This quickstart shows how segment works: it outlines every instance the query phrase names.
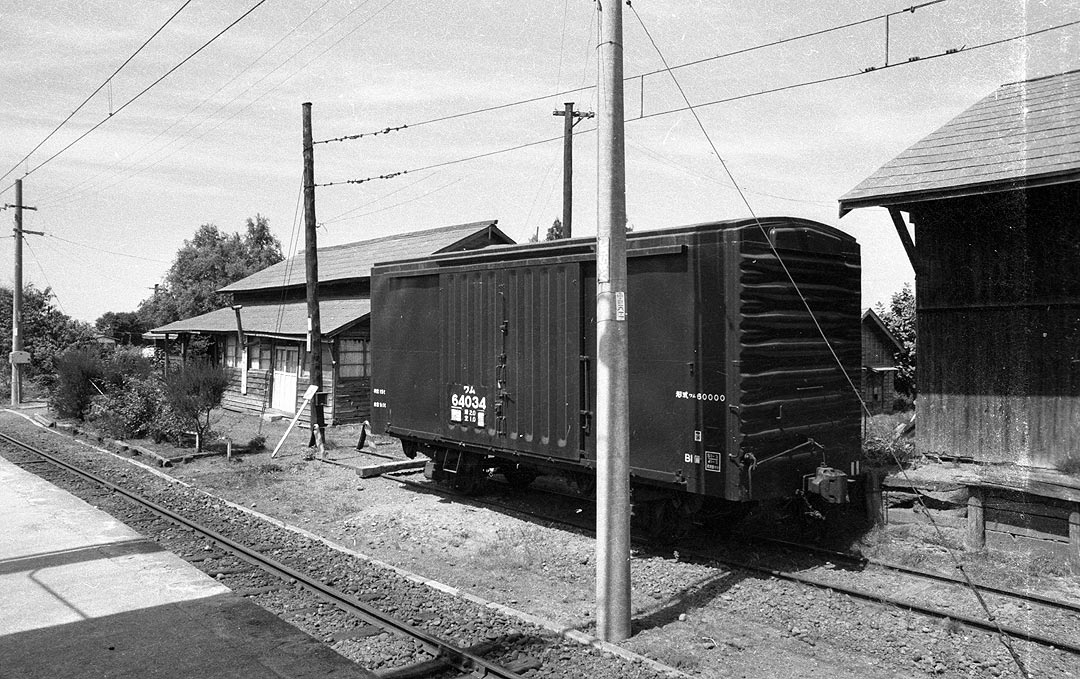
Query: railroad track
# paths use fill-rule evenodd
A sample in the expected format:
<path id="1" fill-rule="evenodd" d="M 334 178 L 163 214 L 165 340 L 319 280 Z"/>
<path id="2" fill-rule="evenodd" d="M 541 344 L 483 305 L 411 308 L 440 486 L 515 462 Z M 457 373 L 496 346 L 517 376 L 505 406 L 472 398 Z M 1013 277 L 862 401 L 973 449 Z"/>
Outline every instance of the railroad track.
<path id="1" fill-rule="evenodd" d="M 1021 622 L 1007 622 L 1008 612 L 1036 623 L 1040 628 L 1053 627 L 1080 630 L 1080 605 L 1029 593 L 978 583 L 975 588 L 990 602 L 992 611 L 1007 611 L 996 615 L 997 620 L 986 620 L 962 578 L 873 559 L 854 554 L 786 541 L 760 537 L 750 538 L 734 537 L 725 541 L 723 550 L 682 542 L 675 545 L 681 558 L 691 557 L 703 562 L 718 563 L 786 581 L 843 594 L 882 605 L 900 608 L 944 621 L 948 620 L 992 634 L 1003 632 L 1008 636 L 1080 656 L 1080 634 L 1074 631 L 1073 638 L 1067 639 L 1046 635 L 1023 626 Z M 587 522 L 543 513 L 486 497 L 462 494 L 432 482 L 409 479 L 404 473 L 387 475 L 396 482 L 418 489 L 468 501 L 594 534 L 594 527 Z M 954 591 L 923 589 L 923 602 L 889 595 L 881 590 L 899 589 L 900 579 L 906 576 Z M 758 552 L 756 562 L 731 556 L 731 546 L 741 543 L 766 547 L 779 552 L 769 555 Z M 805 561 L 796 569 L 768 563 L 789 559 L 785 553 L 797 552 L 818 557 L 817 563 Z M 963 600 L 963 604 L 947 608 L 924 603 L 928 599 Z M 848 570 L 824 568 L 820 562 L 822 557 L 852 567 Z M 875 587 L 861 587 L 850 584 L 853 579 L 868 580 L 877 579 Z M 642 547 L 655 548 L 649 541 L 635 537 L 634 542 Z M 581 501 L 590 501 L 545 489 L 541 492 L 559 495 Z M 1060 622 L 1055 625 L 1046 624 L 1053 619 Z M 669 553 L 672 545 L 665 545 Z"/>
<path id="2" fill-rule="evenodd" d="M 520 672 L 538 667 L 539 663 L 530 657 L 516 662 L 511 666 L 503 666 L 485 659 L 482 654 L 490 653 L 514 638 L 495 639 L 463 648 L 393 616 L 348 593 L 205 525 L 41 449 L 0 432 L 0 441 L 37 459 L 12 461 L 42 476 L 44 462 L 105 491 L 97 493 L 98 498 L 117 497 L 170 523 L 188 534 L 188 560 L 199 563 L 205 571 L 217 578 L 241 576 L 246 586 L 239 590 L 244 595 L 262 594 L 279 590 L 285 585 L 297 586 L 367 625 L 413 641 L 421 646 L 431 657 L 425 661 L 378 672 L 384 679 L 400 679 L 445 675 L 449 667 L 468 676 L 522 679 Z M 279 584 L 271 584 L 264 579 L 266 574 L 277 577 Z M 264 574 L 263 579 L 248 572 L 253 566 Z M 150 523 L 157 519 L 133 518 L 134 523 Z"/>

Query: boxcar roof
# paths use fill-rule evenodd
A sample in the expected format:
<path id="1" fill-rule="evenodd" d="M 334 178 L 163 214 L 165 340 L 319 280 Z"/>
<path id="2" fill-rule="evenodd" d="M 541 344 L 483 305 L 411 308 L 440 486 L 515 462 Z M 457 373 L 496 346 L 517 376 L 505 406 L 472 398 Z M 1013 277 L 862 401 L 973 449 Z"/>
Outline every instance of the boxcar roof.
<path id="1" fill-rule="evenodd" d="M 900 205 L 914 202 L 1080 180 L 1080 69 L 1059 74 L 1004 85 L 931 134 L 904 151 L 840 198 L 840 215 L 854 208 L 881 205 Z"/>
<path id="2" fill-rule="evenodd" d="M 241 308 L 241 318 L 244 332 L 251 335 L 293 336 L 304 337 L 307 330 L 307 311 L 306 300 L 281 304 L 249 305 Z M 320 301 L 320 320 L 321 330 L 324 335 L 334 335 L 368 316 L 370 312 L 370 299 L 360 299 L 333 299 Z M 235 313 L 231 306 L 198 316 L 178 321 L 152 330 L 153 333 L 225 333 L 237 331 Z"/>
<path id="3" fill-rule="evenodd" d="M 767 216 L 756 218 L 743 218 L 700 223 L 675 227 L 630 232 L 626 235 L 628 252 L 659 245 L 681 243 L 686 235 L 700 232 L 744 229 L 751 239 L 764 239 L 761 229 L 768 230 L 777 227 L 796 227 L 815 232 L 820 238 L 853 246 L 858 242 L 854 237 L 832 226 L 803 218 L 779 216 Z M 375 266 L 386 267 L 423 263 L 438 262 L 442 265 L 467 262 L 492 261 L 506 261 L 525 258 L 572 256 L 595 253 L 597 240 L 594 235 L 567 239 L 529 243 L 514 243 L 467 251 L 444 251 L 428 255 L 405 258 L 379 260 Z M 791 246 L 790 242 L 779 247 Z"/>
<path id="4" fill-rule="evenodd" d="M 318 249 L 320 283 L 370 277 L 371 266 L 377 261 L 414 257 L 436 253 L 470 249 L 489 243 L 511 243 L 515 242 L 496 227 L 497 219 L 424 230 Z M 219 292 L 234 292 L 272 289 L 304 285 L 306 278 L 304 252 L 222 288 Z"/>

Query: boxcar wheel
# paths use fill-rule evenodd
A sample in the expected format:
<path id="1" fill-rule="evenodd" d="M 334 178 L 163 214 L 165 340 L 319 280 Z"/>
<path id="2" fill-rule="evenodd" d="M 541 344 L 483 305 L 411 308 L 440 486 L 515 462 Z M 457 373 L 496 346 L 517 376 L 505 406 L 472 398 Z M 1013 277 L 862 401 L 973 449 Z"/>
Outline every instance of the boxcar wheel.
<path id="1" fill-rule="evenodd" d="M 539 475 L 536 471 L 520 465 L 516 465 L 512 467 L 507 467 L 501 470 L 503 475 L 511 487 L 517 490 L 525 490 Z"/>

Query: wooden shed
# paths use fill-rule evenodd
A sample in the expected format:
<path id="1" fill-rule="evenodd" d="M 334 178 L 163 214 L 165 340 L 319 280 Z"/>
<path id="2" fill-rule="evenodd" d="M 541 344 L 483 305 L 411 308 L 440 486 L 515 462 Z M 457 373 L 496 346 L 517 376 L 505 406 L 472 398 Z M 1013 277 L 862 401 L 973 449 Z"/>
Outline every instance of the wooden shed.
<path id="1" fill-rule="evenodd" d="M 232 295 L 234 305 L 153 329 L 154 333 L 184 336 L 201 335 L 211 337 L 213 356 L 229 370 L 233 380 L 223 399 L 223 407 L 237 412 L 294 414 L 310 381 L 306 342 L 308 326 L 303 252 L 219 290 Z M 490 245 L 514 243 L 491 220 L 426 230 L 319 249 L 319 289 L 325 391 L 327 395 L 325 418 L 330 425 L 361 421 L 370 417 L 370 270 L 376 262 L 482 248 Z"/>
<path id="2" fill-rule="evenodd" d="M 916 448 L 922 453 L 1049 468 L 1080 454 L 1080 70 L 1004 85 L 892 160 L 840 199 L 841 216 L 854 208 L 886 207 L 916 271 L 917 328 L 919 351 Z M 903 213 L 914 227 L 915 239 L 909 232 Z"/>
<path id="3" fill-rule="evenodd" d="M 896 354 L 904 348 L 873 309 L 867 309 L 862 315 L 861 321 L 862 339 L 862 398 L 871 413 L 892 413 L 897 396 L 895 381 L 897 370 Z"/>

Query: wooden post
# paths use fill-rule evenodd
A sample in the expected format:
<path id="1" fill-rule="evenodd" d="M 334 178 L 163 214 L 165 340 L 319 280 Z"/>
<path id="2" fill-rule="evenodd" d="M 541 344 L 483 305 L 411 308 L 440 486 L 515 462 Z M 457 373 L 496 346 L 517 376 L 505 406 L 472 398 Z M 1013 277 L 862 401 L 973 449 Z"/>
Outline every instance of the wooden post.
<path id="1" fill-rule="evenodd" d="M 916 276 L 920 273 L 920 263 L 915 244 L 912 239 L 905 221 L 899 209 L 894 207 L 890 207 L 889 212 L 894 224 L 895 228 L 907 254 L 909 261 Z"/>
<path id="2" fill-rule="evenodd" d="M 1074 565 L 1080 567 L 1080 511 L 1072 511 L 1069 517 L 1069 530 L 1068 528 L 1070 551 L 1070 557 Z M 1080 503 L 1076 506 L 1080 509 Z"/>
<path id="3" fill-rule="evenodd" d="M 314 178 L 311 103 L 302 103 L 303 140 L 303 171 L 305 235 L 306 294 L 309 325 L 308 344 L 310 383 L 321 392 L 323 385 L 322 346 L 320 311 L 318 292 L 318 273 Z M 324 404 L 321 395 L 316 395 L 312 403 L 312 442 L 317 448 L 320 458 L 325 459 L 326 454 L 324 436 Z"/>
<path id="4" fill-rule="evenodd" d="M 984 548 L 986 539 L 984 506 L 985 498 L 983 489 L 974 487 L 970 491 L 967 508 L 967 532 L 965 538 L 965 547 L 969 550 L 979 550 Z"/>
<path id="5" fill-rule="evenodd" d="M 871 469 L 866 472 L 865 477 L 866 492 L 865 495 L 867 516 L 872 525 L 876 526 L 884 524 L 884 519 L 882 509 L 882 481 L 880 473 L 876 470 Z"/>

